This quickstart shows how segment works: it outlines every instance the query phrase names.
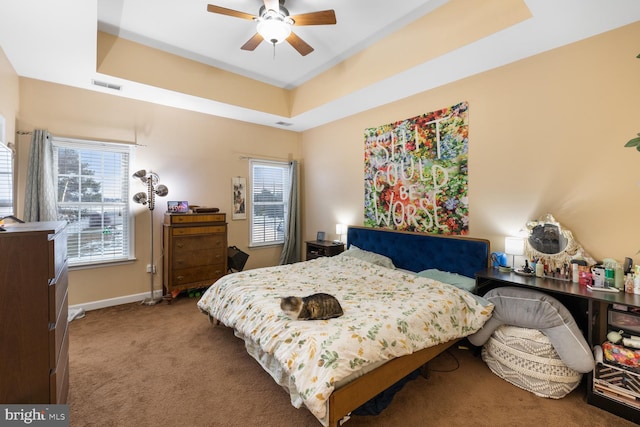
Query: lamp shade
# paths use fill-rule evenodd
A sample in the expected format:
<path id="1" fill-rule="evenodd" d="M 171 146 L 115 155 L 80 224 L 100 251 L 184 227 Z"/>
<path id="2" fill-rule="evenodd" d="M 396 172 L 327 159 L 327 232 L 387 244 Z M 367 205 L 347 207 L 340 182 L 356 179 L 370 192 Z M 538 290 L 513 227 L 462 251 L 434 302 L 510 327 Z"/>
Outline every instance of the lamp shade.
<path id="1" fill-rule="evenodd" d="M 142 178 L 147 174 L 146 170 L 142 169 L 143 170 L 139 170 L 132 175 L 135 178 L 141 179 Z"/>
<path id="2" fill-rule="evenodd" d="M 524 239 L 519 237 L 505 237 L 505 253 L 516 256 L 520 256 L 524 254 Z"/>
<path id="3" fill-rule="evenodd" d="M 143 192 L 137 192 L 133 197 L 133 201 L 136 203 L 142 204 L 144 205 L 147 203 L 148 199 L 147 194 Z"/>
<path id="4" fill-rule="evenodd" d="M 266 40 L 273 44 L 278 44 L 282 42 L 290 35 L 291 31 L 291 26 L 284 22 L 280 20 L 276 19 L 267 19 L 260 21 L 257 25 L 257 30 L 260 35 Z"/>
<path id="5" fill-rule="evenodd" d="M 161 184 L 157 186 L 155 192 L 158 196 L 163 197 L 167 195 L 168 193 L 168 188 L 164 185 Z"/>

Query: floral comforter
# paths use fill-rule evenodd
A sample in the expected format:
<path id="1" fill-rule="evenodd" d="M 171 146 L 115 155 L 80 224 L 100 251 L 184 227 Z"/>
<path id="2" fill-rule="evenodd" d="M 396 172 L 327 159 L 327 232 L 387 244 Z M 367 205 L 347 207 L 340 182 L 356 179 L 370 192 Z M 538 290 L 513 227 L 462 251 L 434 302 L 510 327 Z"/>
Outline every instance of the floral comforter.
<path id="1" fill-rule="evenodd" d="M 388 269 L 349 256 L 338 256 L 317 259 L 285 266 L 269 267 L 230 274 L 220 279 L 207 290 L 198 303 L 199 308 L 260 346 L 261 350 L 274 357 L 291 378 L 290 382 L 306 407 L 325 425 L 326 403 L 337 382 L 368 365 L 409 354 L 424 348 L 474 333 L 490 318 L 493 306 L 482 306 L 472 294 L 453 286 L 397 270 Z M 330 293 L 338 298 L 345 313 L 339 318 L 327 320 L 291 320 L 279 309 L 280 296 L 306 296 L 317 292 Z"/>

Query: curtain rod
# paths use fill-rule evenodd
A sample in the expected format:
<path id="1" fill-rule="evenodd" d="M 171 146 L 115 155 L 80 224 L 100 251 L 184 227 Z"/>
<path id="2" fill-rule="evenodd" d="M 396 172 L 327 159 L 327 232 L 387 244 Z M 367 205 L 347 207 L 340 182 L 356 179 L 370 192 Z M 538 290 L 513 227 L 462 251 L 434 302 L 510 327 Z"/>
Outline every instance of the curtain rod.
<path id="1" fill-rule="evenodd" d="M 268 160 L 284 162 L 289 162 L 292 160 L 282 158 L 266 156 L 262 156 L 258 157 L 254 156 L 248 156 L 244 155 L 239 157 L 239 159 L 244 160 Z"/>
<path id="2" fill-rule="evenodd" d="M 144 144 L 140 144 L 136 142 L 119 140 L 104 140 L 93 138 L 84 138 L 70 137 L 59 135 L 51 134 L 53 138 L 57 138 L 60 140 L 66 140 L 77 141 L 81 140 L 98 143 L 105 144 L 121 144 L 130 145 L 136 147 L 148 147 Z M 25 135 L 32 135 L 34 131 L 29 131 L 17 130 L 16 134 L 20 136 Z"/>

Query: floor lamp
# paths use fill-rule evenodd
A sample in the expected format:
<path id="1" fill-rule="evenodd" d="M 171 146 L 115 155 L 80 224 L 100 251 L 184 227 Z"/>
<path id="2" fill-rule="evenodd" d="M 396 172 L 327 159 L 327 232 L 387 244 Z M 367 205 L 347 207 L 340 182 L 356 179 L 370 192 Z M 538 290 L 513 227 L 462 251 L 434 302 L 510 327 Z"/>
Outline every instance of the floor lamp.
<path id="1" fill-rule="evenodd" d="M 149 305 L 156 305 L 162 298 L 154 298 L 154 275 L 155 271 L 154 256 L 154 243 L 153 212 L 155 205 L 155 199 L 156 195 L 162 197 L 168 195 L 168 188 L 164 185 L 158 185 L 159 176 L 152 171 L 140 170 L 133 174 L 133 177 L 139 179 L 142 183 L 147 185 L 147 192 L 138 192 L 133 197 L 133 201 L 143 205 L 147 205 L 150 215 L 150 296 L 142 301 L 142 304 Z"/>

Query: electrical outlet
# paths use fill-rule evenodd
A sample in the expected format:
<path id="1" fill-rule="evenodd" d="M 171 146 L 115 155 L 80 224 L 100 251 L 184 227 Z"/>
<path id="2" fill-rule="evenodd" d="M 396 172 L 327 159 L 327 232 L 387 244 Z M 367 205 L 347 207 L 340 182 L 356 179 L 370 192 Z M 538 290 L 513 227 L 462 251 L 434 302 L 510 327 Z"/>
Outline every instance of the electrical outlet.
<path id="1" fill-rule="evenodd" d="M 153 268 L 153 272 L 155 275 L 156 271 L 156 267 L 155 265 L 147 264 L 146 268 L 146 272 L 149 273 L 151 273 Z"/>

